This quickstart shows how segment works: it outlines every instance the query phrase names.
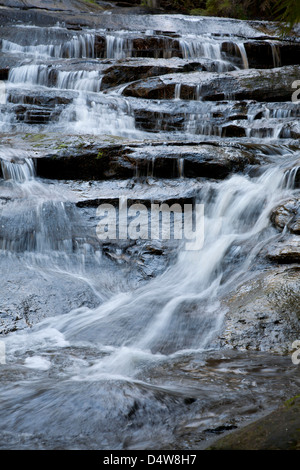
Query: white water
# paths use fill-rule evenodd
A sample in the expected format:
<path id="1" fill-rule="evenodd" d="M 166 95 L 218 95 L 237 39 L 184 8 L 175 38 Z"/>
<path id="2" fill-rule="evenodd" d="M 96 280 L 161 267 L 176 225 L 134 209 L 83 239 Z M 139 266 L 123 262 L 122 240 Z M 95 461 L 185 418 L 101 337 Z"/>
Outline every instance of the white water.
<path id="1" fill-rule="evenodd" d="M 198 194 L 198 202 L 205 205 L 205 242 L 201 251 L 189 252 L 178 246 L 176 259 L 171 261 L 163 274 L 138 285 L 130 280 L 136 275 L 132 265 L 122 264 L 122 250 L 116 250 L 115 262 L 108 261 L 98 244 L 87 236 L 88 227 L 84 224 L 96 218 L 94 210 L 82 222 L 69 193 L 60 190 L 64 184 L 47 184 L 35 178 L 32 156 L 16 151 L 0 150 L 1 167 L 4 179 L 1 183 L 1 232 L 0 257 L 8 275 L 20 272 L 24 285 L 8 279 L 10 294 L 9 305 L 15 319 L 19 289 L 26 289 L 24 307 L 26 323 L 23 331 L 6 334 L 5 341 L 7 354 L 0 397 L 3 404 L 0 416 L 5 439 L 16 439 L 10 446 L 32 443 L 38 447 L 90 447 L 92 437 L 97 436 L 97 448 L 140 448 L 139 435 L 145 448 L 178 443 L 176 438 L 168 438 L 174 432 L 177 436 L 189 426 L 193 435 L 199 427 L 203 430 L 231 421 L 232 417 L 225 408 L 235 408 L 238 391 L 249 398 L 244 401 L 244 409 L 258 392 L 248 379 L 247 372 L 223 367 L 221 375 L 228 377 L 235 373 L 231 393 L 223 382 L 216 380 L 212 366 L 203 362 L 193 363 L 198 353 L 219 348 L 218 336 L 222 330 L 225 311 L 222 298 L 257 274 L 264 260 L 259 251 L 282 236 L 270 225 L 270 213 L 279 202 L 294 195 L 295 178 L 299 175 L 299 164 L 287 148 L 277 153 L 270 147 L 270 161 L 277 161 L 260 169 L 260 176 L 235 175 L 223 181 L 206 180 Z M 63 110 L 57 122 L 49 123 L 49 129 L 58 133 L 91 134 L 111 134 L 143 139 L 143 134 L 136 130 L 134 117 L 129 105 L 120 95 L 100 93 L 101 76 L 95 71 L 65 71 L 58 68 L 57 79 L 52 88 L 41 92 L 53 97 L 60 91 L 74 99 Z M 81 34 L 62 45 L 20 46 L 8 41 L 2 43 L 3 51 L 39 58 L 94 58 L 94 35 Z M 8 84 L 17 105 L 23 104 L 28 90 L 34 94 L 39 86 L 49 87 L 49 68 L 36 62 L 11 69 Z M 213 114 L 234 113 L 236 103 L 210 105 L 199 101 L 198 113 L 186 115 L 183 132 L 220 136 L 223 126 L 209 122 Z M 223 72 L 231 64 L 222 56 L 221 42 L 187 37 L 180 42 L 183 55 L 192 59 L 202 57 L 216 61 Z M 290 117 L 294 111 L 284 104 L 253 104 L 245 107 L 254 132 L 257 113 L 263 112 L 265 118 Z M 131 55 L 131 41 L 108 34 L 106 55 L 113 60 Z M 164 186 L 164 181 L 154 181 L 156 158 L 155 154 L 150 161 L 147 181 L 140 183 L 140 188 Z M 57 299 L 50 315 L 38 309 L 36 287 L 44 286 L 42 310 L 53 297 Z M 188 169 L 184 158 L 178 158 L 176 170 L 182 184 Z M 243 43 L 238 41 L 234 47 L 245 68 L 249 65 Z M 201 397 L 195 408 L 188 408 L 182 399 Z M 276 123 L 268 137 L 279 137 L 283 123 Z M 183 106 L 179 84 L 175 90 L 176 107 Z M 11 124 L 10 103 L 5 110 L 8 130 Z M 268 393 L 264 382 L 258 401 L 261 412 L 261 398 Z M 88 303 L 84 295 L 91 291 L 97 301 Z M 29 319 L 38 313 L 40 322 L 32 326 Z M 201 98 L 201 85 L 195 89 L 195 99 Z M 206 384 L 198 371 L 206 371 L 208 379 Z M 61 288 L 67 300 L 62 308 Z M 188 388 L 183 382 L 184 373 L 190 382 Z M 22 123 L 16 122 L 16 131 L 23 129 Z M 169 57 L 172 51 L 166 50 L 164 56 Z M 137 242 L 133 248 L 143 250 Z M 224 358 L 227 351 L 221 350 L 220 355 Z M 241 382 L 236 381 L 239 374 L 243 377 Z M 72 307 L 75 295 L 77 308 Z M 262 136 L 257 122 L 257 134 Z M 147 374 L 152 365 L 154 372 Z M 174 402 L 178 408 L 174 415 Z"/>
<path id="2" fill-rule="evenodd" d="M 48 319 L 25 334 L 28 349 L 33 348 L 38 336 L 44 337 L 44 331 L 56 329 L 68 344 L 76 344 L 81 341 L 87 342 L 91 345 L 95 343 L 101 348 L 111 348 L 111 353 L 104 360 L 100 359 L 76 374 L 88 376 L 94 380 L 98 375 L 108 371 L 112 374 L 135 374 L 139 369 L 139 361 L 153 361 L 156 353 L 171 354 L 187 349 L 201 350 L 212 346 L 215 335 L 219 332 L 225 311 L 220 308 L 219 299 L 235 285 L 244 281 L 251 276 L 251 267 L 260 249 L 277 236 L 270 227 L 269 217 L 273 207 L 283 199 L 291 195 L 293 190 L 293 179 L 297 173 L 290 173 L 287 181 L 285 166 L 271 166 L 259 178 L 250 179 L 241 175 L 236 175 L 214 187 L 215 197 L 211 199 L 212 184 L 207 182 L 199 196 L 199 201 L 205 205 L 205 243 L 203 249 L 195 252 L 183 251 L 179 253 L 177 263 L 169 269 L 161 276 L 134 292 L 118 295 L 94 310 L 85 308 L 65 315 Z M 43 241 L 48 240 L 51 235 L 43 230 L 40 233 L 41 241 L 36 250 L 44 250 Z M 43 356 L 43 349 L 39 346 L 35 354 Z M 132 366 L 133 357 L 140 357 L 135 367 Z M 67 218 L 63 224 L 65 232 L 68 224 Z M 15 171 L 11 173 L 18 178 L 19 172 Z M 183 161 L 179 165 L 183 173 Z M 11 341 L 8 336 L 7 346 Z"/>
<path id="3" fill-rule="evenodd" d="M 59 119 L 58 123 L 50 123 L 53 131 L 70 133 L 103 134 L 110 134 L 131 137 L 142 137 L 142 133 L 136 130 L 134 118 L 125 99 L 119 98 L 118 102 L 101 94 L 102 99 L 97 102 L 97 96 L 92 93 L 100 94 L 102 75 L 97 71 L 88 71 L 84 70 L 74 71 L 58 70 L 54 86 L 60 90 L 74 90 L 79 92 L 77 96 L 64 110 Z M 14 89 L 21 90 L 23 85 L 31 91 L 35 91 L 35 85 L 48 87 L 50 82 L 51 68 L 44 65 L 34 64 L 29 64 L 10 69 L 8 80 L 8 87 L 13 84 L 12 94 Z M 56 50 L 54 57 L 65 57 L 64 51 L 68 51 L 67 56 L 76 58 L 93 57 L 94 46 L 90 33 L 75 39 Z M 13 114 L 6 110 L 2 115 L 2 131 L 10 130 L 11 126 L 17 124 Z M 9 49 L 10 52 L 20 52 L 18 47 L 12 43 Z M 39 46 L 31 46 L 39 51 L 34 57 L 39 58 L 40 54 Z M 4 50 L 8 50 L 6 42 L 3 43 Z M 24 48 L 23 53 L 30 54 L 31 52 Z M 48 51 L 49 55 L 53 53 Z"/>
<path id="4" fill-rule="evenodd" d="M 91 33 L 86 33 L 84 34 L 74 35 L 72 39 L 65 41 L 61 41 L 61 44 L 44 44 L 22 45 L 3 39 L 2 42 L 2 52 L 6 52 L 16 54 L 22 54 L 34 57 L 36 59 L 61 58 L 94 58 L 95 40 L 95 35 Z"/>
<path id="5" fill-rule="evenodd" d="M 71 89 L 84 91 L 99 92 L 101 85 L 101 77 L 97 71 L 85 71 L 83 70 L 74 72 L 72 71 L 58 71 L 57 83 L 57 87 L 61 89 Z"/>
<path id="6" fill-rule="evenodd" d="M 125 38 L 121 36 L 118 36 L 106 35 L 106 57 L 110 59 L 117 59 L 117 60 L 126 58 L 127 57 L 131 57 L 132 53 L 132 44 L 129 38 Z"/>
<path id="7" fill-rule="evenodd" d="M 8 82 L 16 84 L 21 84 L 38 85 L 47 86 L 49 78 L 48 68 L 43 65 L 29 64 L 31 65 L 25 65 L 11 69 L 9 73 Z"/>
<path id="8" fill-rule="evenodd" d="M 22 158 L 24 154 L 24 152 L 20 150 L 0 148 L 0 160 L 2 173 L 4 180 L 12 180 L 19 183 L 26 182 L 35 179 L 35 169 L 33 160 L 29 157 Z"/>
<path id="9" fill-rule="evenodd" d="M 218 72 L 223 72 L 229 70 L 231 65 L 225 54 L 222 51 L 222 41 L 217 41 L 209 37 L 199 37 L 187 36 L 184 38 L 179 40 L 180 47 L 182 52 L 183 58 L 189 59 L 206 58 L 216 62 L 218 64 L 217 69 Z M 243 43 L 239 41 L 232 41 L 232 46 L 236 56 L 241 56 L 244 69 L 249 68 L 248 57 Z"/>

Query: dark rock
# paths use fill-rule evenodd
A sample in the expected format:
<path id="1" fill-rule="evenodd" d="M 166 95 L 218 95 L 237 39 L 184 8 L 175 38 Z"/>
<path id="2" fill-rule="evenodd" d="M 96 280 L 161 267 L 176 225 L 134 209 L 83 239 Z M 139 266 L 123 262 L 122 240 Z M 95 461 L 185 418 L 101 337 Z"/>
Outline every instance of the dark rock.
<path id="1" fill-rule="evenodd" d="M 299 396 L 295 396 L 284 403 L 281 407 L 264 417 L 250 424 L 239 430 L 235 431 L 220 439 L 208 448 L 208 450 L 300 450 L 300 437 L 299 433 L 300 425 L 300 400 Z"/>
<path id="2" fill-rule="evenodd" d="M 295 236 L 294 238 L 290 238 L 285 241 L 269 247 L 267 251 L 267 256 L 271 261 L 276 262 L 280 264 L 287 264 L 300 263 L 300 237 Z"/>
<path id="3" fill-rule="evenodd" d="M 126 61 L 118 62 L 105 70 L 101 83 L 101 89 L 104 90 L 108 88 L 116 86 L 141 79 L 172 73 L 186 72 L 205 68 L 201 66 L 201 62 L 176 59 L 175 60 L 171 59 L 168 60 L 164 59 L 155 59 L 141 60 L 127 59 Z"/>
<path id="4" fill-rule="evenodd" d="M 222 136 L 225 137 L 244 137 L 246 136 L 246 132 L 244 128 L 236 125 L 227 125 L 222 128 Z"/>
<path id="5" fill-rule="evenodd" d="M 147 80 L 141 80 L 128 85 L 122 93 L 126 96 L 132 96 L 140 98 L 159 99 L 174 99 L 175 95 L 175 88 L 178 83 L 181 87 L 180 93 L 181 99 L 192 100 L 196 98 L 196 91 L 198 86 L 198 94 L 202 99 L 214 101 L 228 99 L 241 100 L 246 99 L 260 101 L 290 101 L 292 92 L 291 85 L 299 76 L 300 66 L 289 66 L 287 67 L 277 68 L 266 71 L 252 70 L 246 70 L 230 72 L 219 74 L 195 72 L 186 74 L 166 75 L 162 77 L 151 78 Z"/>
<path id="6" fill-rule="evenodd" d="M 294 198 L 286 201 L 282 204 L 273 210 L 271 216 L 271 220 L 274 225 L 282 231 L 286 226 L 292 233 L 300 234 L 300 199 Z"/>
<path id="7" fill-rule="evenodd" d="M 220 337 L 222 346 L 237 349 L 247 350 L 270 351 L 283 354 L 289 351 L 293 341 L 300 336 L 300 302 L 299 279 L 300 270 L 299 266 L 287 267 L 282 266 L 262 273 L 255 278 L 243 284 L 233 293 L 224 300 L 224 305 L 227 310 L 224 320 L 224 327 Z"/>
<path id="8" fill-rule="evenodd" d="M 175 197 L 171 198 L 159 199 L 152 198 L 154 199 L 137 198 L 133 199 L 128 197 L 127 202 L 128 206 L 135 204 L 143 204 L 145 207 L 150 208 L 152 204 L 162 204 L 164 203 L 169 205 L 178 204 L 182 205 L 187 204 L 193 204 L 195 198 L 189 197 L 191 198 L 183 197 Z M 76 203 L 77 207 L 97 207 L 101 204 L 105 204 L 107 203 L 119 208 L 120 198 L 98 198 L 96 199 L 86 199 L 82 201 L 79 201 Z"/>
<path id="9" fill-rule="evenodd" d="M 107 143 L 103 145 L 90 144 L 85 147 L 80 145 L 78 147 L 63 145 L 62 149 L 36 159 L 36 170 L 38 176 L 55 179 L 86 179 L 97 180 L 118 178 L 124 179 L 136 176 L 153 176 L 161 178 L 177 178 L 181 175 L 180 162 L 182 160 L 184 176 L 188 178 L 200 177 L 217 178 L 224 178 L 231 173 L 245 170 L 248 165 L 257 165 L 258 161 L 250 152 L 240 150 L 230 147 L 226 148 L 208 144 L 178 145 L 153 145 L 139 144 L 131 145 L 111 144 Z"/>

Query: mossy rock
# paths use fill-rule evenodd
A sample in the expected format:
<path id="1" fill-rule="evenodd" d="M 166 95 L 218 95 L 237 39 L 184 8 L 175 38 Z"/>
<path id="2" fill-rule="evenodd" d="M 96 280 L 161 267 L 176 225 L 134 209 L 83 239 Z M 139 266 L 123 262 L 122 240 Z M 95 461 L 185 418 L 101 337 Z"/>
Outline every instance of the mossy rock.
<path id="1" fill-rule="evenodd" d="M 279 409 L 241 429 L 231 433 L 222 438 L 207 449 L 210 450 L 300 450 L 300 394 L 286 401 Z"/>

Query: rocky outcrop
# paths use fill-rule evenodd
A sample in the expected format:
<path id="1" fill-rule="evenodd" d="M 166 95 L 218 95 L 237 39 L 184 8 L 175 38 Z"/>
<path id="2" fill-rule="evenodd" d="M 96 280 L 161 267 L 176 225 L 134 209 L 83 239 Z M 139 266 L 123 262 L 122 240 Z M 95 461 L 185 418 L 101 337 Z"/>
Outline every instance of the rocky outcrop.
<path id="1" fill-rule="evenodd" d="M 162 77 L 153 78 L 146 80 L 141 80 L 127 86 L 122 93 L 126 96 L 132 96 L 140 98 L 155 99 L 174 99 L 175 95 L 175 86 L 180 86 L 180 99 L 191 100 L 200 98 L 204 100 L 246 99 L 260 101 L 287 101 L 291 100 L 292 91 L 292 83 L 298 79 L 300 71 L 300 66 L 289 66 L 266 71 L 252 70 L 247 70 L 236 72 L 229 72 L 221 74 L 205 73 L 197 72 L 186 74 L 166 75 Z"/>
<path id="2" fill-rule="evenodd" d="M 244 350 L 270 351 L 280 353 L 286 353 L 290 351 L 291 345 L 295 339 L 300 338 L 300 301 L 299 280 L 300 270 L 299 266 L 275 268 L 262 273 L 253 280 L 247 282 L 239 287 L 234 294 L 225 299 L 224 305 L 227 310 L 224 321 L 224 328 L 220 338 L 222 346 Z"/>
<path id="3" fill-rule="evenodd" d="M 300 198 L 292 198 L 285 201 L 273 210 L 271 216 L 271 220 L 276 228 L 283 230 L 286 226 L 290 232 L 300 235 Z"/>
<path id="4" fill-rule="evenodd" d="M 79 142 L 77 146 L 68 146 L 60 142 L 55 152 L 46 154 L 36 159 L 36 170 L 38 176 L 56 179 L 89 179 L 93 180 L 112 179 L 123 179 L 138 176 L 154 176 L 160 178 L 177 178 L 183 175 L 188 178 L 202 177 L 222 179 L 234 172 L 245 171 L 247 167 L 258 165 L 260 161 L 249 151 L 213 144 L 198 143 L 183 145 L 160 145 L 110 143 L 109 141 L 103 144 L 89 144 L 85 145 Z M 38 147 L 42 150 L 43 143 Z"/>
<path id="5" fill-rule="evenodd" d="M 176 58 L 174 59 L 142 59 L 129 59 L 115 63 L 109 67 L 104 71 L 104 75 L 101 82 L 101 90 L 113 87 L 141 79 L 146 79 L 150 77 L 158 76 L 166 74 L 188 72 L 196 70 L 206 70 L 207 65 L 205 64 L 205 60 L 185 60 Z"/>
<path id="6" fill-rule="evenodd" d="M 300 450 L 300 438 L 299 434 L 300 422 L 300 396 L 295 396 L 286 401 L 281 407 L 264 417 L 246 426 L 239 430 L 233 432 L 222 438 L 210 446 L 207 450 Z"/>
<path id="7" fill-rule="evenodd" d="M 300 263 L 300 236 L 295 236 L 284 241 L 280 242 L 273 246 L 268 247 L 267 252 L 267 256 L 271 261 L 284 264 L 296 263 Z"/>

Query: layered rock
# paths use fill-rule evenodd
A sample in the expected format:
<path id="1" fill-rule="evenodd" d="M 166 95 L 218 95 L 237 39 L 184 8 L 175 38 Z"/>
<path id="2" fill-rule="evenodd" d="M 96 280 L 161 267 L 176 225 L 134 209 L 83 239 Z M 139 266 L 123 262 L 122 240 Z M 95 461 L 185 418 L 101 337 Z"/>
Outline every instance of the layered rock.
<path id="1" fill-rule="evenodd" d="M 218 74 L 197 72 L 186 74 L 166 75 L 161 77 L 138 81 L 127 86 L 122 93 L 126 96 L 131 96 L 150 99 L 174 99 L 176 85 L 180 87 L 180 98 L 189 100 L 198 99 L 209 100 L 244 99 L 260 101 L 290 101 L 293 90 L 291 84 L 299 78 L 300 66 L 287 66 L 266 71 L 252 70 L 248 70 Z"/>

